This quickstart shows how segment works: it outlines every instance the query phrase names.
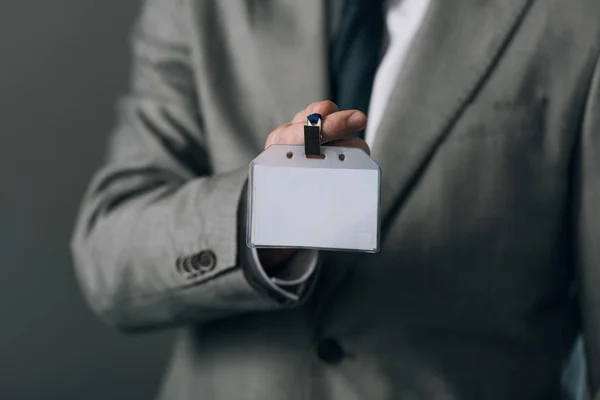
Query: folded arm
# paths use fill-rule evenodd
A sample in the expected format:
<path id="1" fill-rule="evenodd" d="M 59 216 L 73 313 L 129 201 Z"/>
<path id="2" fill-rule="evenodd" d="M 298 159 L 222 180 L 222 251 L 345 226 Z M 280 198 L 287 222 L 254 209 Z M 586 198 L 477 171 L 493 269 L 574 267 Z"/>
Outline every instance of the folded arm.
<path id="1" fill-rule="evenodd" d="M 72 242 L 76 273 L 89 304 L 106 321 L 128 330 L 194 321 L 205 321 L 248 312 L 274 310 L 297 305 L 305 297 L 314 278 L 317 260 L 316 252 L 302 252 L 294 256 L 277 277 L 269 276 L 262 268 L 256 255 L 244 245 L 244 187 L 247 175 L 247 168 L 213 175 L 196 97 L 194 76 L 190 61 L 185 19 L 188 14 L 183 1 L 151 0 L 145 3 L 133 40 L 134 63 L 131 93 L 120 102 L 118 124 L 111 138 L 107 159 L 90 184 L 81 207 Z"/>

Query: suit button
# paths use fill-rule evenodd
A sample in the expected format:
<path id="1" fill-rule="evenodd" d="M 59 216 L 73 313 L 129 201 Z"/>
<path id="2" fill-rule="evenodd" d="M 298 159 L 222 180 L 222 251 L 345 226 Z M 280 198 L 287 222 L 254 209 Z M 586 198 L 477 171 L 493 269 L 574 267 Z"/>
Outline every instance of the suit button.
<path id="1" fill-rule="evenodd" d="M 194 270 L 191 264 L 191 262 L 190 258 L 186 257 L 179 257 L 176 262 L 176 268 L 178 272 L 186 278 L 191 278 L 197 275 L 198 271 Z"/>
<path id="2" fill-rule="evenodd" d="M 332 338 L 327 338 L 320 342 L 317 348 L 317 356 L 324 362 L 331 365 L 335 365 L 340 363 L 344 357 L 344 351 L 338 341 Z"/>
<path id="3" fill-rule="evenodd" d="M 216 256 L 213 251 L 207 250 L 208 251 L 203 251 L 196 255 L 192 257 L 191 262 L 193 268 L 197 270 L 201 273 L 205 273 L 211 271 L 215 268 L 216 264 Z"/>

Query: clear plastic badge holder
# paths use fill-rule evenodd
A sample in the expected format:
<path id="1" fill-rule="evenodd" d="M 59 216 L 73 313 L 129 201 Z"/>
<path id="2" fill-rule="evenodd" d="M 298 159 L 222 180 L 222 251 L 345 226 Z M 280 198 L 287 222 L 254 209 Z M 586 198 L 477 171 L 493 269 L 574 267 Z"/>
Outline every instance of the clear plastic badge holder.
<path id="1" fill-rule="evenodd" d="M 263 248 L 303 248 L 369 252 L 373 253 L 379 251 L 380 233 L 380 187 L 381 171 L 377 163 L 362 149 L 331 146 L 317 146 L 317 156 L 307 155 L 311 146 L 311 153 L 315 152 L 314 141 L 302 145 L 272 145 L 251 162 L 249 175 L 247 241 L 248 247 Z M 308 137 L 305 126 L 305 142 Z"/>

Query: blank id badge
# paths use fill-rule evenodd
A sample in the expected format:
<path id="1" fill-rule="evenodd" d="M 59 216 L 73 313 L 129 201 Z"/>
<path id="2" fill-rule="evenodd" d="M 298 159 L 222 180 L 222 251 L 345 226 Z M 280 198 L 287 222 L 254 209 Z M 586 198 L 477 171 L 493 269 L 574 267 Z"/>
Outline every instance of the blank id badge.
<path id="1" fill-rule="evenodd" d="M 313 114 L 307 117 L 304 145 L 271 145 L 251 162 L 249 167 L 247 245 L 256 248 L 305 248 L 326 250 L 355 251 L 375 253 L 379 250 L 380 234 L 380 194 L 381 171 L 379 166 L 363 149 L 320 145 L 321 115 Z"/>

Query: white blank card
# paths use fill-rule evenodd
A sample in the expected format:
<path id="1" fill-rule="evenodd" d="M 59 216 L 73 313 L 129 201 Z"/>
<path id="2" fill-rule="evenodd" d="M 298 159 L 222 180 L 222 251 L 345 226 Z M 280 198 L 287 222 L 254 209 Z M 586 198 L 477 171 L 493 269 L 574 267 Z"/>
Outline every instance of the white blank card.
<path id="1" fill-rule="evenodd" d="M 287 247 L 374 252 L 379 250 L 380 210 L 380 168 L 362 149 L 331 146 L 322 147 L 323 158 L 307 158 L 304 154 L 304 146 L 284 145 L 272 145 L 250 163 L 248 199 L 248 220 L 247 243 L 249 247 L 265 248 L 272 247 Z"/>

